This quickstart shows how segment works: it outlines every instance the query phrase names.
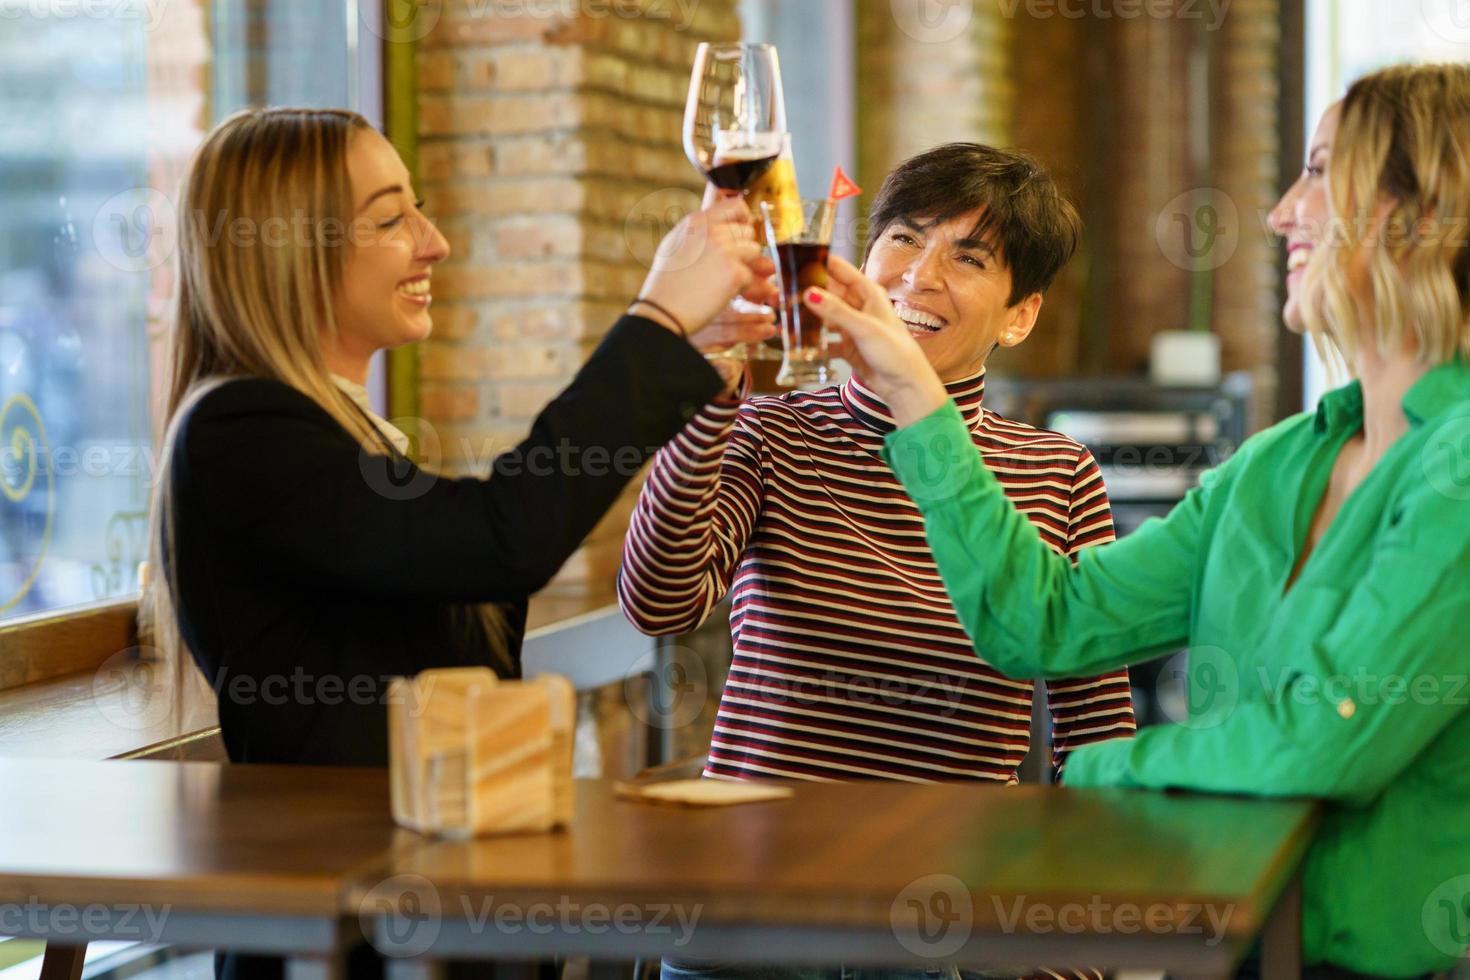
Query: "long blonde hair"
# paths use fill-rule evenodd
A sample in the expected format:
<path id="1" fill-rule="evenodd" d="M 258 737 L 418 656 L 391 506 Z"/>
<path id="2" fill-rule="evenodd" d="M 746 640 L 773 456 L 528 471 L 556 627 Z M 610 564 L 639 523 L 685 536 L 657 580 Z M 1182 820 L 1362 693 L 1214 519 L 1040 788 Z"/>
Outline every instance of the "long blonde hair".
<path id="1" fill-rule="evenodd" d="M 1304 321 L 1325 360 L 1350 370 L 1362 343 L 1372 342 L 1383 355 L 1414 345 L 1423 361 L 1434 364 L 1470 354 L 1470 244 L 1470 64 L 1397 65 L 1365 76 L 1351 86 L 1343 100 L 1327 178 L 1331 214 L 1329 231 L 1343 247 L 1324 249 L 1326 255 L 1309 263 L 1303 285 L 1309 300 L 1303 304 Z M 1371 330 L 1365 328 L 1358 304 L 1349 288 L 1349 268 L 1383 198 L 1391 201 L 1386 219 L 1376 231 L 1377 244 L 1369 250 L 1368 274 L 1372 289 Z"/>
<path id="2" fill-rule="evenodd" d="M 374 427 L 332 380 L 321 351 L 338 331 L 333 301 L 342 279 L 353 200 L 346 153 L 353 137 L 371 125 L 362 115 L 344 110 L 274 108 L 244 110 L 218 123 L 195 152 L 182 185 L 178 209 L 177 286 L 171 328 L 165 434 L 150 512 L 149 574 L 140 605 L 140 629 L 145 642 L 174 663 L 174 690 L 179 697 L 202 680 L 188 663 L 177 631 L 173 513 L 170 497 L 171 458 L 180 418 L 208 391 L 233 377 L 277 379 L 309 396 L 370 451 L 378 451 Z"/>

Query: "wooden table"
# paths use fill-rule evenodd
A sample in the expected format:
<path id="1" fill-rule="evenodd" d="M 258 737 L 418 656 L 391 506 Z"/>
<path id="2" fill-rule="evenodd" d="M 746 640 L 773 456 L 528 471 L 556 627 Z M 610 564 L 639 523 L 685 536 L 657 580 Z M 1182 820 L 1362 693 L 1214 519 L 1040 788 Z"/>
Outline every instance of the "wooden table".
<path id="1" fill-rule="evenodd" d="M 361 939 L 340 914 L 351 884 L 389 860 L 395 848 L 422 846 L 422 837 L 394 828 L 389 815 L 386 770 L 237 766 L 206 763 L 49 761 L 0 759 L 0 933 L 72 944 L 118 940 L 220 947 L 288 956 L 288 980 L 326 978 L 336 970 L 344 943 Z"/>
<path id="2" fill-rule="evenodd" d="M 568 832 L 457 842 L 435 841 L 393 828 L 384 770 L 143 762 L 0 761 L 0 933 L 73 943 L 110 939 L 206 946 L 287 956 L 289 980 L 327 980 L 338 970 L 344 946 L 369 934 L 396 974 L 434 974 L 442 958 L 508 959 L 581 952 L 605 960 L 668 955 L 768 963 L 1136 966 L 1162 968 L 1182 978 L 1224 976 L 1264 929 L 1267 980 L 1293 975 L 1300 931 L 1298 894 L 1291 883 L 1316 819 L 1311 804 L 1122 792 L 886 783 L 802 784 L 791 801 L 726 809 L 682 810 L 619 801 L 606 782 L 579 783 L 576 825 Z"/>
<path id="3" fill-rule="evenodd" d="M 794 800 L 725 809 L 684 810 L 621 801 L 606 782 L 579 784 L 576 823 L 569 833 L 436 843 L 398 852 L 379 878 L 358 884 L 349 908 L 374 930 L 374 946 L 388 954 L 395 980 L 436 975 L 442 958 L 519 958 L 557 953 L 620 959 L 674 955 L 728 962 L 935 966 L 944 963 L 993 968 L 1070 965 L 1167 969 L 1174 977 L 1226 977 L 1263 932 L 1266 980 L 1295 976 L 1299 970 L 1300 898 L 1294 877 L 1317 818 L 1313 804 L 1135 792 L 867 782 L 799 785 Z"/>

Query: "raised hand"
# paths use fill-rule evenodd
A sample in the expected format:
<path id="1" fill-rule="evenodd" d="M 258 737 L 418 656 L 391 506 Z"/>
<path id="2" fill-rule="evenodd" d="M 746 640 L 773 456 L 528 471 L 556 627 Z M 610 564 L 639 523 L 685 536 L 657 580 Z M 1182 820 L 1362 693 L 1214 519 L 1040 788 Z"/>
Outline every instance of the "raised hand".
<path id="1" fill-rule="evenodd" d="M 834 255 L 829 260 L 829 289 L 811 288 L 803 296 L 804 303 L 845 337 L 842 354 L 865 381 L 886 402 L 898 425 L 907 425 L 935 411 L 949 396 L 918 344 L 894 310 L 884 290 L 846 260 Z"/>
<path id="2" fill-rule="evenodd" d="M 729 301 L 740 292 L 762 294 L 761 274 L 769 275 L 769 261 L 763 258 L 761 246 L 755 241 L 750 213 L 741 197 L 730 197 L 685 217 L 662 240 L 650 271 L 638 295 L 677 318 L 680 324 L 693 336 L 728 305 Z M 662 323 L 666 318 L 655 309 L 648 315 Z"/>

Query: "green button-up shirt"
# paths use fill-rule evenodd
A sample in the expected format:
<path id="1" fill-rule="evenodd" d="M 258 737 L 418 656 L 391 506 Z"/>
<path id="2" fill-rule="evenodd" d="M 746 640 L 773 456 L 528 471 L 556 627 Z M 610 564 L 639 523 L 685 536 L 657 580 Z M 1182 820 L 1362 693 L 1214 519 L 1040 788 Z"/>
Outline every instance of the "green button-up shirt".
<path id="1" fill-rule="evenodd" d="M 1189 722 L 1077 749 L 1069 762 L 1066 783 L 1323 798 L 1329 805 L 1304 867 L 1304 953 L 1307 963 L 1326 961 L 1363 972 L 1399 976 L 1446 969 L 1470 942 L 1470 641 L 1470 368 L 1459 359 L 1428 371 L 1402 399 L 1411 426 L 1346 501 L 1290 588 L 1286 588 L 1340 449 L 1362 426 L 1362 392 L 1357 382 L 1327 394 L 1317 412 L 1293 417 L 1250 439 L 1171 512 L 1114 544 L 1085 550 L 1076 566 L 1044 546 L 1031 523 L 1015 511 L 977 454 L 953 404 L 886 437 L 886 457 L 925 516 L 928 539 L 962 624 L 991 664 L 1016 678 L 1094 675 L 1188 645 Z"/>

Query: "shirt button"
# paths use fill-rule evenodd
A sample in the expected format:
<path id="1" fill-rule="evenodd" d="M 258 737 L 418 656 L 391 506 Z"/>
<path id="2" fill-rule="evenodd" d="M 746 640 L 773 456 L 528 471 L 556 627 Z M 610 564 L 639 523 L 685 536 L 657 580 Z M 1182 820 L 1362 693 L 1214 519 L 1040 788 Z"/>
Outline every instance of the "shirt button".
<path id="1" fill-rule="evenodd" d="M 1346 698 L 1337 703 L 1337 713 L 1345 720 L 1350 719 L 1356 714 L 1356 704 L 1351 698 Z"/>

